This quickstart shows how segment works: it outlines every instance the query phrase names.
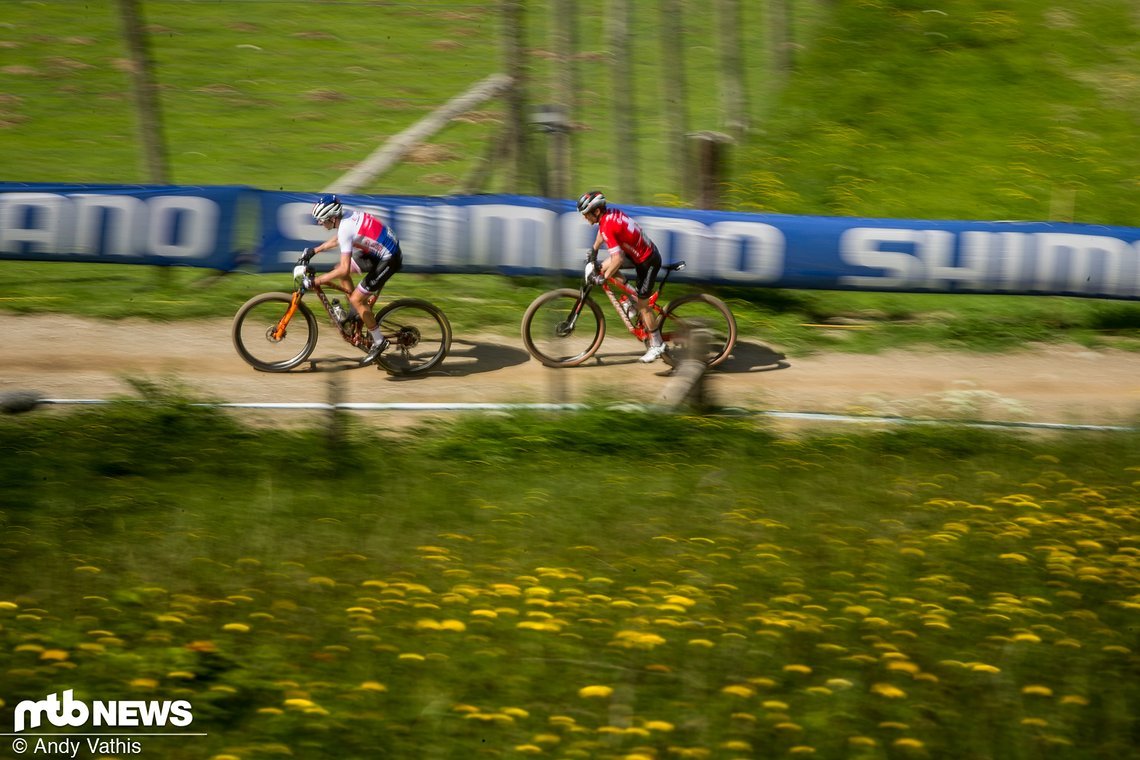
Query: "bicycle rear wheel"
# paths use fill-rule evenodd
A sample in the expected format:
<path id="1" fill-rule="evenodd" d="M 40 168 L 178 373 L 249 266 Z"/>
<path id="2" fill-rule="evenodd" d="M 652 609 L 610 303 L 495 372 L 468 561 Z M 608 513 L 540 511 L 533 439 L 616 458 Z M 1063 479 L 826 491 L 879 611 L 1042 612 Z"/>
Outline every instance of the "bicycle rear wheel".
<path id="1" fill-rule="evenodd" d="M 543 364 L 550 367 L 570 367 L 579 365 L 595 354 L 605 336 L 605 322 L 601 308 L 593 300 L 586 298 L 575 321 L 571 325 L 571 318 L 580 298 L 580 291 L 566 288 L 550 291 L 541 295 L 530 304 L 522 319 L 522 338 L 529 353 Z"/>
<path id="2" fill-rule="evenodd" d="M 699 293 L 680 297 L 668 304 L 661 318 L 661 332 L 667 347 L 665 359 L 669 364 L 675 366 L 685 359 L 694 349 L 702 352 L 700 358 L 710 367 L 718 365 L 730 355 L 737 339 L 737 327 L 734 317 L 726 304 L 713 296 Z M 702 343 L 704 348 L 695 348 Z"/>
<path id="3" fill-rule="evenodd" d="M 243 359 L 257 370 L 268 372 L 282 372 L 290 370 L 305 361 L 312 353 L 316 345 L 318 335 L 315 314 L 303 303 L 299 304 L 297 311 L 291 319 L 284 334 L 279 338 L 274 337 L 277 325 L 287 312 L 294 296 L 290 293 L 277 292 L 261 294 L 252 298 L 240 307 L 234 318 L 232 329 L 232 339 L 236 350 Z"/>
<path id="4" fill-rule="evenodd" d="M 375 317 L 384 335 L 390 341 L 390 346 L 375 362 L 390 374 L 400 376 L 414 375 L 428 372 L 442 362 L 449 351 L 452 338 L 451 326 L 445 314 L 435 305 L 419 299 L 400 299 L 385 306 Z"/>

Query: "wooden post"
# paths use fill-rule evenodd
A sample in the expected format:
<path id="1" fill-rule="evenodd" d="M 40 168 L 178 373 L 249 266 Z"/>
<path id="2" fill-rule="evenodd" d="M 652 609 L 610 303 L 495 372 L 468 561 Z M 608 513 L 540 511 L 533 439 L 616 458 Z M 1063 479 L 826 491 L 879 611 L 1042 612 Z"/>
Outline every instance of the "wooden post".
<path id="1" fill-rule="evenodd" d="M 698 208 L 711 210 L 719 208 L 721 204 L 721 197 L 725 181 L 728 146 L 734 142 L 729 135 L 716 132 L 706 131 L 689 134 L 692 147 L 692 162 L 695 167 L 697 187 L 697 200 Z"/>

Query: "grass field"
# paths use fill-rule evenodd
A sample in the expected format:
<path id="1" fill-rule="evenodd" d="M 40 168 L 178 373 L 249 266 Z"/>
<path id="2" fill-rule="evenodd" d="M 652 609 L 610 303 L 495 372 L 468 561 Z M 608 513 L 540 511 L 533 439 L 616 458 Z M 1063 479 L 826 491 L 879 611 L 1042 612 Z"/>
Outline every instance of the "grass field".
<path id="1" fill-rule="evenodd" d="M 137 404 L 0 419 L 0 731 L 9 731 L 17 704 L 71 688 L 83 700 L 190 700 L 198 738 L 143 737 L 142 755 L 177 760 L 539 757 L 638 760 L 769 758 L 868 759 L 1116 760 L 1134 755 L 1139 728 L 1140 440 L 1133 434 L 1019 436 L 948 427 L 781 438 L 754 423 L 713 417 L 637 416 L 608 409 L 558 416 L 484 416 L 383 435 L 350 422 L 335 439 L 318 429 L 253 429 L 140 378 Z M 738 209 L 880 217 L 1064 219 L 1130 225 L 1140 219 L 1136 10 L 1124 0 L 926 4 L 902 0 L 796 0 L 797 69 L 785 84 L 770 78 L 761 3 L 743 3 L 752 133 L 732 154 L 731 204 Z M 497 8 L 454 0 L 436 3 L 270 0 L 145 0 L 175 182 L 316 191 L 442 102 L 501 67 Z M 0 179 L 12 181 L 143 182 L 116 3 L 7 2 L 0 26 Z M 746 337 L 797 355 L 824 349 L 868 352 L 905 345 L 1001 352 L 1054 339 L 1136 350 L 1139 313 L 1133 303 L 1055 298 L 723 290 Z M 4 311 L 102 318 L 228 319 L 251 294 L 289 288 L 286 277 L 113 266 L 2 262 Z M 551 283 L 527 278 L 399 276 L 386 294 L 425 296 L 446 309 L 458 336 L 487 331 L 516 335 L 524 306 Z M 601 0 L 577 3 L 582 74 L 575 184 L 610 189 L 615 181 Z M 496 102 L 456 122 L 366 192 L 448 193 L 470 172 L 503 119 Z M 681 203 L 661 136 L 657 4 L 638 0 L 636 93 L 647 203 Z M 718 129 L 714 15 L 707 4 L 685 4 L 690 129 Z M 547 97 L 545 5 L 528 3 L 534 103 Z M 488 190 L 520 191 L 497 172 Z"/>
<path id="2" fill-rule="evenodd" d="M 0 667 L 5 717 L 18 701 L 73 687 L 78 699 L 187 699 L 203 738 L 145 740 L 145 753 L 170 758 L 452 758 L 532 756 L 574 758 L 1122 758 L 1133 749 L 1140 682 L 1136 647 L 1140 441 L 1131 435 L 1027 439 L 966 430 L 924 430 L 782 441 L 750 425 L 715 419 L 627 416 L 616 426 L 611 413 L 483 418 L 383 438 L 355 427 L 332 449 L 319 431 L 252 431 L 151 388 L 152 408 L 129 404 L 71 415 L 0 420 L 0 547 L 5 579 L 0 596 Z M 611 467 L 609 452 L 634 447 L 653 453 L 635 467 Z"/>

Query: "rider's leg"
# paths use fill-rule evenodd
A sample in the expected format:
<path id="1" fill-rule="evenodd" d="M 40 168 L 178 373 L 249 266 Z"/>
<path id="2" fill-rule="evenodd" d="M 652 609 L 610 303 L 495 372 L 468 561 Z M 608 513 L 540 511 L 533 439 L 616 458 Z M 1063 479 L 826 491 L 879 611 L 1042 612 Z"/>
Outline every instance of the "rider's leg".
<path id="1" fill-rule="evenodd" d="M 640 360 L 645 363 L 653 362 L 664 353 L 664 343 L 660 330 L 660 323 L 656 320 L 648 300 L 653 291 L 656 279 L 661 263 L 660 255 L 655 247 L 652 255 L 642 264 L 637 265 L 637 281 L 638 307 L 643 324 L 650 334 L 650 344 L 645 354 Z"/>

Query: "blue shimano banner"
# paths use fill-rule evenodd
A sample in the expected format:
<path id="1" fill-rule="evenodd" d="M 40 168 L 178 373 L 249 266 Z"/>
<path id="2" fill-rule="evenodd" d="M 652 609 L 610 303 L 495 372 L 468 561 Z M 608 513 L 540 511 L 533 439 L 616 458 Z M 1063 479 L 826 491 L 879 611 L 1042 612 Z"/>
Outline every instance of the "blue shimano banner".
<path id="1" fill-rule="evenodd" d="M 1041 222 L 946 221 L 794 216 L 621 205 L 656 243 L 666 262 L 687 261 L 677 279 L 712 284 L 801 289 L 1062 295 L 1140 300 L 1140 228 Z M 318 193 L 270 192 L 241 187 L 157 187 L 0 184 L 0 258 L 194 265 L 225 270 L 248 266 L 263 272 L 288 272 L 304 248 L 331 237 L 309 215 Z M 401 241 L 406 272 L 579 275 L 595 232 L 568 201 L 509 195 L 436 197 L 344 195 L 345 206 L 370 210 L 391 226 Z M 326 253 L 314 263 L 331 267 L 336 255 Z"/>
<path id="2" fill-rule="evenodd" d="M 820 217 L 688 210 L 622 205 L 659 247 L 666 262 L 685 260 L 688 266 L 676 279 L 707 283 L 801 289 L 1038 294 L 1140 299 L 1140 228 L 1041 222 L 973 222 Z M 346 205 L 373 211 L 401 238 L 406 270 L 425 272 L 494 272 L 509 274 L 579 273 L 596 230 L 584 221 L 571 202 L 520 196 L 470 196 L 446 198 L 418 198 L 402 196 L 343 196 Z M 308 215 L 317 194 L 266 193 L 263 197 L 263 229 L 277 232 L 263 240 L 261 271 L 286 271 L 304 248 L 329 237 Z"/>
<path id="3" fill-rule="evenodd" d="M 241 187 L 22 184 L 0 183 L 0 258 L 9 259 L 195 266 L 224 270 L 234 269 L 238 259 L 237 218 L 244 198 L 254 198 L 257 191 Z"/>

